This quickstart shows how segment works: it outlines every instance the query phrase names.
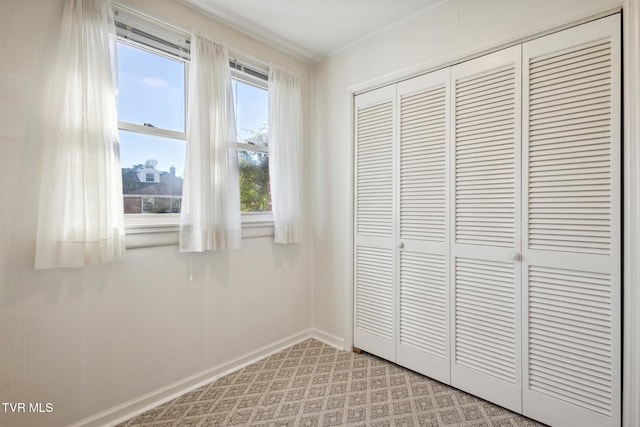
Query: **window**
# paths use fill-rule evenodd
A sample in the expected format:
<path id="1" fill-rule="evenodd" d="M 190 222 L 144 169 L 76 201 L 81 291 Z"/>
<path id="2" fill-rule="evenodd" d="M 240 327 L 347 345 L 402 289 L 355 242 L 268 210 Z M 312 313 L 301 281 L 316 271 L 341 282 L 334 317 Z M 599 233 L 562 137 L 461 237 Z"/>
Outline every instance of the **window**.
<path id="1" fill-rule="evenodd" d="M 188 76 L 189 44 L 188 38 L 158 24 L 116 9 L 119 87 L 118 100 L 118 115 L 125 214 L 180 214 L 186 149 L 186 100 Z M 234 60 L 230 64 L 234 97 L 240 185 L 241 213 L 271 213 L 267 133 L 268 105 L 267 76 L 264 72 L 245 67 Z"/>
<path id="2" fill-rule="evenodd" d="M 179 213 L 182 193 L 183 172 L 186 148 L 185 122 L 186 62 L 176 57 L 124 40 L 118 40 L 118 60 L 119 82 L 118 110 L 120 146 L 125 214 L 158 213 Z"/>
<path id="3" fill-rule="evenodd" d="M 142 212 L 147 213 L 152 213 L 155 206 L 155 202 L 154 198 L 144 198 Z"/>
<path id="4" fill-rule="evenodd" d="M 268 99 L 267 82 L 264 78 L 252 76 L 246 72 L 234 70 L 232 83 L 233 87 L 236 132 L 238 148 L 238 161 L 240 185 L 241 213 L 258 212 L 271 212 L 271 205 L 269 178 L 268 145 L 267 131 L 268 117 Z"/>

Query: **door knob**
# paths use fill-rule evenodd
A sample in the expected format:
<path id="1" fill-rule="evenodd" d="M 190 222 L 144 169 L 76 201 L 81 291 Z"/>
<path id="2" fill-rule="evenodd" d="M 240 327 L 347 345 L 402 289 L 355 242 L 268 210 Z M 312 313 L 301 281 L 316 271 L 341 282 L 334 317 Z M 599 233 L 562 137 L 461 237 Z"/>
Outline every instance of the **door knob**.
<path id="1" fill-rule="evenodd" d="M 522 258 L 521 254 L 517 252 L 513 252 L 509 254 L 509 258 L 513 261 L 520 261 Z"/>
<path id="2" fill-rule="evenodd" d="M 404 247 L 404 242 L 398 242 L 397 244 L 397 248 L 399 249 L 403 249 Z"/>

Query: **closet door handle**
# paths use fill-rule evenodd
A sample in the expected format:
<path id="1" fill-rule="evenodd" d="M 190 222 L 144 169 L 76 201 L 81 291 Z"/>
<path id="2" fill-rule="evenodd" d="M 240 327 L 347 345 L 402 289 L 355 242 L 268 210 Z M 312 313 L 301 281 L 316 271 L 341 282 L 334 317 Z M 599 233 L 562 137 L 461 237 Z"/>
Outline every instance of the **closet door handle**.
<path id="1" fill-rule="evenodd" d="M 404 246 L 404 242 L 398 242 L 397 244 L 397 248 L 399 249 L 403 249 L 405 245 Z"/>
<path id="2" fill-rule="evenodd" d="M 513 261 L 520 261 L 522 258 L 521 254 L 517 252 L 513 252 L 509 254 L 509 258 Z"/>

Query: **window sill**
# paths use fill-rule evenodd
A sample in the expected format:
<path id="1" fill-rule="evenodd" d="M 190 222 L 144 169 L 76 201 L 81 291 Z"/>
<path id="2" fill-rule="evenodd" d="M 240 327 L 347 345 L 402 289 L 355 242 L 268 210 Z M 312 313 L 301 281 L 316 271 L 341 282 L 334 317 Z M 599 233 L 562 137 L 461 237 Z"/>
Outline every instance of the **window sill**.
<path id="1" fill-rule="evenodd" d="M 126 245 L 127 249 L 143 248 L 178 245 L 179 241 L 179 215 L 166 215 L 159 218 L 155 215 L 130 215 L 125 217 Z M 272 214 L 251 213 L 242 215 L 242 239 L 246 239 L 268 237 L 274 237 L 274 224 Z"/>

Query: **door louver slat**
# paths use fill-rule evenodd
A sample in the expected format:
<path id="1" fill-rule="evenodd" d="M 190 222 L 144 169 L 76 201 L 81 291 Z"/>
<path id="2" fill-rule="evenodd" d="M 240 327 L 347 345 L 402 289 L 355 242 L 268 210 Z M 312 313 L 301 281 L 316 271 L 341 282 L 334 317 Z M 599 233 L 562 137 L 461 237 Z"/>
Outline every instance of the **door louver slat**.
<path id="1" fill-rule="evenodd" d="M 412 346 L 425 353 L 442 358 L 446 357 L 446 296 L 447 289 L 446 278 L 446 260 L 444 256 L 420 254 L 402 251 L 400 262 L 401 267 L 400 288 L 400 334 L 399 339 L 401 344 Z"/>
<path id="2" fill-rule="evenodd" d="M 601 273 L 591 273 L 544 267 L 529 267 L 529 318 L 530 330 L 529 337 L 530 359 L 529 368 L 530 388 L 607 415 L 611 414 L 611 367 L 612 361 L 610 333 L 611 329 L 611 283 L 609 275 Z M 602 332 L 602 338 L 594 339 L 593 330 Z"/>
<path id="3" fill-rule="evenodd" d="M 610 129 L 611 117 L 611 99 L 608 91 L 597 99 L 591 101 L 588 110 L 583 107 L 582 94 L 601 87 L 608 88 L 610 84 L 610 66 L 611 48 L 609 42 L 601 42 L 563 55 L 535 58 L 530 61 L 530 104 L 553 103 L 554 107 L 552 113 L 541 107 L 529 112 L 529 174 L 531 178 L 545 177 L 544 180 L 529 179 L 529 209 L 531 214 L 535 214 L 537 221 L 529 221 L 529 248 L 533 249 L 600 254 L 608 254 L 611 248 L 610 217 L 611 206 L 610 187 L 611 163 Z M 606 137 L 594 144 L 584 144 L 582 138 L 594 131 Z M 553 221 L 561 218 L 576 224 L 569 230 L 562 224 Z M 576 173 L 587 181 L 576 180 Z M 572 76 L 583 77 L 573 82 Z M 594 186 L 602 190 L 594 193 Z M 592 220 L 586 223 L 574 220 Z M 557 142 L 562 137 L 562 143 Z"/>
<path id="4" fill-rule="evenodd" d="M 456 362 L 480 372 L 486 373 L 512 383 L 516 382 L 515 351 L 515 291 L 514 287 L 515 275 L 512 263 L 506 263 L 457 258 L 455 262 L 455 319 L 456 325 L 455 346 Z M 501 331 L 499 335 L 491 333 L 495 330 Z"/>
<path id="5" fill-rule="evenodd" d="M 400 231 L 400 238 L 405 239 L 415 239 L 427 241 L 445 242 L 446 206 L 445 157 L 446 153 L 446 108 L 445 85 L 439 85 L 422 91 L 400 96 Z"/>
<path id="6" fill-rule="evenodd" d="M 365 236 L 391 237 L 392 233 L 393 203 L 393 168 L 390 159 L 393 151 L 393 118 L 394 110 L 392 101 L 387 101 L 357 109 L 357 133 L 358 137 L 357 154 L 357 181 L 356 214 L 357 234 Z"/>
<path id="7" fill-rule="evenodd" d="M 393 339 L 393 302 L 392 295 L 393 291 L 392 256 L 391 250 L 386 249 L 363 247 L 357 249 L 356 259 L 357 271 L 357 279 L 356 288 L 357 296 L 356 315 L 357 323 L 356 327 L 371 334 L 387 339 Z"/>
<path id="8" fill-rule="evenodd" d="M 506 66 L 479 77 L 475 76 L 461 79 L 456 82 L 455 129 L 455 235 L 456 243 L 509 247 L 513 247 L 515 243 L 515 203 L 514 146 L 516 119 L 514 112 L 515 96 L 515 70 L 513 66 Z"/>

